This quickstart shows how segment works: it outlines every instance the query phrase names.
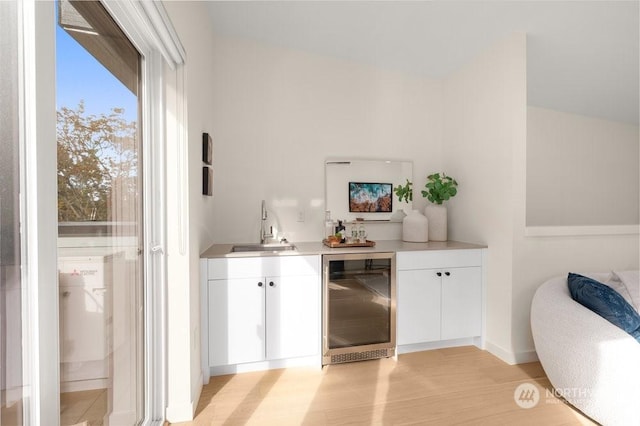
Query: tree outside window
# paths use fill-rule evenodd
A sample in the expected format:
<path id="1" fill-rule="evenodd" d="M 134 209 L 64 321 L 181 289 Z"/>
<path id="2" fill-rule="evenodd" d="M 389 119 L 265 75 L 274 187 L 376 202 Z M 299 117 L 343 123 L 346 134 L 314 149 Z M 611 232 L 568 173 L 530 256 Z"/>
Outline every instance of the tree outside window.
<path id="1" fill-rule="evenodd" d="M 115 217 L 120 221 L 135 220 L 135 210 L 127 207 L 137 205 L 137 166 L 138 160 L 136 138 L 136 121 L 129 122 L 124 117 L 124 108 L 113 108 L 109 114 L 90 115 L 85 112 L 84 102 L 80 101 L 76 108 L 62 107 L 57 111 L 58 203 L 58 222 L 112 221 Z"/>

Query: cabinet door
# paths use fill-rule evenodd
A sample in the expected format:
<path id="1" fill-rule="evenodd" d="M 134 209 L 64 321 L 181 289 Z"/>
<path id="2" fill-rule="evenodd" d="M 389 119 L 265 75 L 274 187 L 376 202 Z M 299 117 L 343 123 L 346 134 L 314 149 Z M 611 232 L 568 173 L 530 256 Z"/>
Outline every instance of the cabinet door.
<path id="1" fill-rule="evenodd" d="M 226 280 L 209 280 L 209 365 L 214 366 L 245 363 L 264 360 L 265 356 L 265 285 L 263 277 Z"/>
<path id="2" fill-rule="evenodd" d="M 477 336 L 481 334 L 482 297 L 481 284 L 481 267 L 470 267 L 468 268 L 452 268 L 443 270 L 442 283 L 442 340 Z"/>
<path id="3" fill-rule="evenodd" d="M 267 277 L 266 331 L 267 353 L 267 359 L 278 359 L 317 355 L 320 351 L 320 323 L 321 319 L 320 308 L 320 276 L 299 276 Z"/>
<path id="4" fill-rule="evenodd" d="M 441 280 L 436 270 L 408 270 L 406 271 L 398 271 L 397 292 L 397 344 L 401 345 L 440 340 L 441 314 Z"/>

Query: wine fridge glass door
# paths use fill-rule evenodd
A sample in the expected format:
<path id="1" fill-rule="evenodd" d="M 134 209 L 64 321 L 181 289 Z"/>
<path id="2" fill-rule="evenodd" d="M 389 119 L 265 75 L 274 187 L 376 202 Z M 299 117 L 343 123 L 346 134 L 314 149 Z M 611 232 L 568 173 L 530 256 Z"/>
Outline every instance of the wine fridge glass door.
<path id="1" fill-rule="evenodd" d="M 323 261 L 324 283 L 324 355 L 323 360 L 324 364 L 393 356 L 395 351 L 395 253 L 376 253 L 371 254 L 325 255 Z"/>

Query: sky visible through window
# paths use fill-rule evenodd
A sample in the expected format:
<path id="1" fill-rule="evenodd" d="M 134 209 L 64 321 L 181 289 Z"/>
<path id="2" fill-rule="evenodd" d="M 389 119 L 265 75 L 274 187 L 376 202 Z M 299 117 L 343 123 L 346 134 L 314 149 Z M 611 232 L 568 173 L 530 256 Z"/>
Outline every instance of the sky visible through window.
<path id="1" fill-rule="evenodd" d="M 58 209 L 58 222 L 71 223 L 94 221 L 136 221 L 136 205 L 138 198 L 137 176 L 139 171 L 138 150 L 136 132 L 138 116 L 138 98 L 88 51 L 62 28 L 56 24 L 56 99 L 57 121 Z M 83 103 L 83 112 L 78 108 Z"/>
<path id="2" fill-rule="evenodd" d="M 137 98 L 100 63 L 61 28 L 56 24 L 56 78 L 57 82 L 56 103 L 56 108 L 66 107 L 75 109 L 81 100 L 84 100 L 86 114 L 96 115 L 103 114 L 108 115 L 112 108 L 124 108 L 124 118 L 128 121 L 137 121 Z"/>

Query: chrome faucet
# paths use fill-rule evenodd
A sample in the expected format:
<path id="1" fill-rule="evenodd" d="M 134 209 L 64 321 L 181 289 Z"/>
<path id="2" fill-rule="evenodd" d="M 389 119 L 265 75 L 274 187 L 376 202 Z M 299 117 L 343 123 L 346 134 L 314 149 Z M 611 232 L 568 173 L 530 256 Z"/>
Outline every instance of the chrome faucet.
<path id="1" fill-rule="evenodd" d="M 267 210 L 265 204 L 265 200 L 262 200 L 261 207 L 261 216 L 260 239 L 260 244 L 265 244 L 267 239 L 269 238 L 273 238 L 273 228 L 271 225 L 270 229 L 270 233 L 268 235 L 265 230 L 265 225 L 267 217 Z"/>

